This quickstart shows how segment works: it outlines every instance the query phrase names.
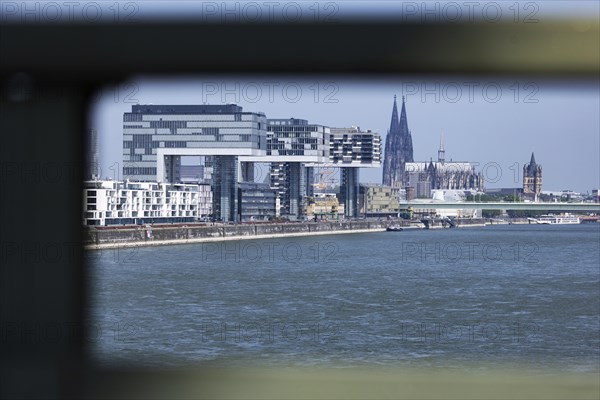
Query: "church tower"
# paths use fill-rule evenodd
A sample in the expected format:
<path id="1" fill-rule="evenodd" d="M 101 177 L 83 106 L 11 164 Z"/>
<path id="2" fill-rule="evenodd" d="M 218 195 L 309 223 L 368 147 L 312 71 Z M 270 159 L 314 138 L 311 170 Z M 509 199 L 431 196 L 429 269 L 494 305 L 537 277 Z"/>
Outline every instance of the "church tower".
<path id="1" fill-rule="evenodd" d="M 390 127 L 386 138 L 383 171 L 383 184 L 387 186 L 404 187 L 408 181 L 405 175 L 405 162 L 413 162 L 413 155 L 412 138 L 408 127 L 404 95 L 402 98 L 402 105 L 399 117 L 398 113 L 395 95 L 394 100 Z"/>
<path id="2" fill-rule="evenodd" d="M 531 157 L 529 164 L 524 165 L 523 172 L 523 194 L 536 197 L 540 195 L 542 190 L 542 169 L 541 165 L 537 164 L 535 159 L 533 151 Z"/>
<path id="3" fill-rule="evenodd" d="M 440 146 L 438 152 L 438 162 L 443 164 L 445 161 L 445 153 L 443 141 L 443 132 L 440 139 Z"/>

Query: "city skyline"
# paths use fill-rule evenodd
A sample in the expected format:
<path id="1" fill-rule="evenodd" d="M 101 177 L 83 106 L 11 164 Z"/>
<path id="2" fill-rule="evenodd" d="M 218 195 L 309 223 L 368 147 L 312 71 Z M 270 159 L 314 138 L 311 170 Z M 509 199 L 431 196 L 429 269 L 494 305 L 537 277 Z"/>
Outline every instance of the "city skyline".
<path id="1" fill-rule="evenodd" d="M 522 186 L 522 167 L 534 151 L 539 163 L 544 166 L 544 190 L 567 189 L 585 193 L 599 186 L 599 82 L 575 82 L 545 83 L 528 80 L 423 80 L 419 79 L 385 80 L 377 79 L 356 81 L 327 79 L 302 80 L 290 78 L 265 79 L 261 78 L 165 79 L 137 78 L 115 87 L 104 87 L 93 100 L 90 110 L 89 126 L 98 130 L 101 177 L 123 178 L 115 172 L 121 170 L 122 121 L 123 113 L 129 111 L 134 104 L 214 104 L 233 103 L 242 106 L 245 111 L 264 112 L 268 118 L 303 118 L 315 123 L 331 127 L 359 126 L 379 133 L 385 141 L 392 111 L 393 95 L 404 96 L 414 144 L 414 159 L 420 161 L 435 159 L 442 133 L 447 160 L 474 162 L 484 174 L 486 188 Z M 360 181 L 381 183 L 382 167 L 361 171 Z"/>

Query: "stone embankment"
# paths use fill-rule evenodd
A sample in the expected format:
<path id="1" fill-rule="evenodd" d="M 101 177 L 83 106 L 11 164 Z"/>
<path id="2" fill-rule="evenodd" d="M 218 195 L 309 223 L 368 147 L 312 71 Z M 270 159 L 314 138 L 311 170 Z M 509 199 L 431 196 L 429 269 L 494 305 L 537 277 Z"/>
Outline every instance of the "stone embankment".
<path id="1" fill-rule="evenodd" d="M 194 225 L 196 224 L 165 226 L 131 226 L 108 229 L 84 228 L 84 244 L 86 249 L 93 249 L 193 243 L 229 240 L 252 239 L 258 239 L 291 236 L 307 236 L 333 234 L 376 232 L 384 231 L 390 226 L 406 228 L 423 228 L 421 223 L 402 220 L 390 221 L 386 220 L 378 221 L 356 221 L 329 222 L 280 223 L 258 224 L 246 224 L 228 225 L 224 224 L 210 225 Z M 457 227 L 484 226 L 487 221 L 483 219 L 467 219 L 458 221 Z"/>

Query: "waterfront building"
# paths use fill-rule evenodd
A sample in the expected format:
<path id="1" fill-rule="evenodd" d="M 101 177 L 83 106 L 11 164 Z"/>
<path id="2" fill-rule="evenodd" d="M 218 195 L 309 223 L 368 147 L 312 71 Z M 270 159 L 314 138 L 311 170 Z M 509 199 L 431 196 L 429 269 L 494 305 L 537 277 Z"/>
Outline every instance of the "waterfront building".
<path id="1" fill-rule="evenodd" d="M 316 218 L 317 220 L 332 219 L 338 220 L 340 216 L 345 214 L 344 204 L 340 202 L 336 194 L 337 193 L 317 193 L 309 202 L 307 206 L 306 215 L 307 218 L 312 220 Z"/>
<path id="2" fill-rule="evenodd" d="M 401 188 L 394 186 L 388 186 L 376 184 L 360 184 L 359 207 L 360 214 L 367 217 L 378 217 L 397 216 L 400 211 L 400 204 Z"/>
<path id="3" fill-rule="evenodd" d="M 353 167 L 362 166 L 367 167 L 380 166 L 381 162 L 381 138 L 379 134 L 375 133 L 370 130 L 362 131 L 360 127 L 353 127 L 347 128 L 330 128 L 329 149 L 329 163 L 338 165 L 340 167 Z"/>
<path id="4" fill-rule="evenodd" d="M 446 161 L 443 140 L 441 140 L 438 152 L 438 158 L 437 162 L 410 162 L 405 164 L 405 174 L 407 181 L 407 186 L 414 188 L 416 198 L 430 198 L 432 194 L 432 190 L 458 190 L 483 191 L 484 179 L 482 173 L 475 172 L 475 165 L 470 162 L 466 162 Z"/>
<path id="5" fill-rule="evenodd" d="M 98 144 L 98 135 L 96 129 L 87 129 L 85 133 L 87 155 L 85 173 L 85 179 L 96 179 L 100 177 L 99 157 Z"/>
<path id="6" fill-rule="evenodd" d="M 263 113 L 243 112 L 242 107 L 232 104 L 224 105 L 133 105 L 131 112 L 125 113 L 123 119 L 123 174 L 125 178 L 138 181 L 181 182 L 181 157 L 190 156 L 211 156 L 212 165 L 213 209 L 216 218 L 225 221 L 235 221 L 238 201 L 236 185 L 238 181 L 238 156 L 263 156 L 266 151 L 266 118 Z M 252 170 L 252 167 L 245 166 L 245 171 Z"/>
<path id="7" fill-rule="evenodd" d="M 287 119 L 268 119 L 267 134 L 267 149 L 265 157 L 250 158 L 254 161 L 270 162 L 270 180 L 271 188 L 276 191 L 277 196 L 280 200 L 279 215 L 295 220 L 300 219 L 305 215 L 308 198 L 313 196 L 314 192 L 312 184 L 314 179 L 314 172 L 313 165 L 320 165 L 328 160 L 329 150 L 329 128 L 322 125 L 309 123 L 307 119 L 289 118 Z"/>
<path id="8" fill-rule="evenodd" d="M 84 182 L 84 210 L 83 221 L 84 225 L 97 225 L 101 226 L 127 224 L 167 223 L 192 222 L 212 215 L 212 198 L 210 186 L 205 184 L 195 185 L 152 182 L 110 181 L 93 180 Z"/>
<path id="9" fill-rule="evenodd" d="M 330 132 L 329 149 L 329 164 L 340 168 L 341 175 L 340 180 L 340 202 L 344 204 L 344 212 L 346 217 L 359 217 L 359 168 L 364 167 L 372 168 L 381 166 L 381 140 L 380 135 L 369 130 L 363 131 L 358 127 L 351 127 L 349 128 L 331 128 Z"/>
<path id="10" fill-rule="evenodd" d="M 235 221 L 240 216 L 238 182 L 254 182 L 254 163 L 270 163 L 270 185 L 276 192 L 280 208 L 274 213 L 292 219 L 301 219 L 306 213 L 307 199 L 314 195 L 314 167 L 329 166 L 342 168 L 342 196 L 346 206 L 347 216 L 357 216 L 358 200 L 358 167 L 380 166 L 380 138 L 378 134 L 358 128 L 340 128 L 332 135 L 328 127 L 295 118 L 267 120 L 263 113 L 243 112 L 241 107 L 233 104 L 223 105 L 136 105 L 123 117 L 123 175 L 132 180 L 178 183 L 185 182 L 199 182 L 202 174 L 205 182 L 211 181 L 213 196 L 213 212 L 216 219 L 224 221 Z M 182 165 L 181 158 L 187 156 L 199 156 L 204 159 L 204 168 Z"/>
<path id="11" fill-rule="evenodd" d="M 387 134 L 385 146 L 383 172 L 383 185 L 388 186 L 400 187 L 405 188 L 407 181 L 405 174 L 405 163 L 413 162 L 413 149 L 411 133 L 408 126 L 404 95 L 402 98 L 402 104 L 400 118 L 398 115 L 396 100 L 396 95 L 394 98 L 390 128 Z"/>
<path id="12" fill-rule="evenodd" d="M 524 165 L 523 170 L 523 192 L 524 196 L 536 199 L 538 198 L 542 191 L 542 166 L 536 163 L 533 151 L 529 163 Z"/>
<path id="13" fill-rule="evenodd" d="M 341 172 L 341 199 L 345 207 L 337 207 L 344 210 L 345 216 L 354 217 L 358 215 L 358 167 L 378 167 L 381 163 L 380 135 L 370 131 L 362 131 L 359 127 L 343 128 L 330 128 L 322 125 L 309 123 L 306 119 L 290 118 L 288 119 L 268 119 L 267 155 L 259 157 L 243 157 L 239 159 L 257 162 L 270 162 L 270 177 L 271 187 L 275 190 L 280 201 L 280 215 L 295 221 L 306 217 L 308 202 L 315 194 L 314 188 L 322 182 L 315 182 L 315 169 L 339 168 Z"/>
<path id="14" fill-rule="evenodd" d="M 278 119 L 268 118 L 267 149 L 266 155 L 272 160 L 285 162 L 290 159 L 289 156 L 293 156 L 294 162 L 316 162 L 318 163 L 325 162 L 328 156 L 328 144 L 329 128 L 318 124 L 309 124 L 308 120 L 295 118 L 283 119 Z"/>
<path id="15" fill-rule="evenodd" d="M 276 193 L 280 201 L 279 215 L 294 220 L 301 219 L 307 204 L 307 199 L 314 195 L 314 189 L 311 184 L 313 181 L 313 168 L 306 166 L 306 164 L 293 162 L 272 162 L 270 169 L 270 183 L 271 187 Z"/>
<path id="16" fill-rule="evenodd" d="M 238 211 L 239 215 L 239 221 L 245 222 L 250 221 L 268 221 L 270 217 L 276 216 L 276 195 L 274 190 L 272 190 L 269 183 L 240 182 L 238 188 L 239 192 L 238 196 L 240 199 Z"/>

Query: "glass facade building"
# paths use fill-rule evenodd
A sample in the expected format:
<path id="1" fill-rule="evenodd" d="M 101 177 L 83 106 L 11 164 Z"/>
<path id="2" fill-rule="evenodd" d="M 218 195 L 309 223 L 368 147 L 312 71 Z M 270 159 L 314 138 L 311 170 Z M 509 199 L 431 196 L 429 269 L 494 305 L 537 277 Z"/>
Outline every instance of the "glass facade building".
<path id="1" fill-rule="evenodd" d="M 99 178 L 100 173 L 99 162 L 98 139 L 97 129 L 86 129 L 86 147 L 87 153 L 85 173 L 85 179 L 95 179 Z"/>
<path id="2" fill-rule="evenodd" d="M 267 221 L 276 214 L 276 196 L 275 191 L 271 189 L 269 183 L 240 182 L 238 188 L 239 193 L 238 197 L 240 200 L 238 210 L 238 220 L 243 222 L 256 221 Z"/>
<path id="3" fill-rule="evenodd" d="M 358 167 L 379 167 L 381 163 L 381 139 L 378 134 L 370 131 L 362 131 L 359 127 L 343 128 L 331 128 L 314 124 L 309 124 L 307 120 L 292 118 L 288 119 L 268 119 L 267 159 L 271 162 L 271 187 L 276 190 L 281 201 L 281 215 L 299 219 L 306 214 L 307 199 L 314 196 L 314 185 L 320 183 L 314 181 L 314 168 L 325 166 L 341 169 L 341 178 L 340 199 L 343 203 L 346 217 L 358 217 Z"/>
<path id="4" fill-rule="evenodd" d="M 225 105 L 132 105 L 132 111 L 123 115 L 123 174 L 126 179 L 142 181 L 159 181 L 178 182 L 180 178 L 181 155 L 203 155 L 193 149 L 213 149 L 215 154 L 237 155 L 244 153 L 238 150 L 266 150 L 266 130 L 267 121 L 264 113 L 243 112 L 242 107 L 232 104 Z M 157 176 L 157 165 L 159 153 L 164 155 L 165 168 L 161 176 Z"/>
<path id="5" fill-rule="evenodd" d="M 369 130 L 363 131 L 358 127 L 352 127 L 350 128 L 331 128 L 329 140 L 329 162 L 341 169 L 340 201 L 344 204 L 345 216 L 354 218 L 359 216 L 359 171 L 358 167 L 379 167 L 381 164 L 381 139 L 379 135 Z"/>
<path id="6" fill-rule="evenodd" d="M 123 178 L 134 180 L 177 183 L 193 180 L 199 181 L 200 173 L 182 165 L 182 157 L 199 156 L 205 160 L 205 182 L 211 179 L 214 218 L 224 221 L 236 221 L 242 218 L 239 182 L 254 183 L 254 163 L 271 163 L 271 170 L 269 176 L 270 188 L 275 191 L 279 209 L 274 213 L 294 219 L 299 219 L 306 215 L 307 202 L 314 194 L 314 167 L 325 166 L 342 169 L 341 196 L 347 216 L 355 217 L 358 213 L 358 167 L 378 167 L 381 162 L 380 138 L 378 134 L 358 128 L 331 128 L 296 118 L 278 119 L 267 119 L 263 113 L 243 112 L 242 107 L 232 104 L 220 105 L 135 105 L 123 117 Z"/>
<path id="7" fill-rule="evenodd" d="M 329 128 L 318 124 L 310 124 L 307 119 L 289 118 L 287 119 L 268 119 L 267 140 L 267 148 L 266 157 L 261 159 L 271 163 L 270 177 L 271 187 L 276 193 L 280 201 L 279 214 L 292 219 L 298 219 L 306 214 L 307 199 L 313 195 L 313 166 L 328 162 L 329 156 Z"/>
<path id="8" fill-rule="evenodd" d="M 361 131 L 359 127 L 353 127 L 351 128 L 330 128 L 329 147 L 329 162 L 337 165 L 341 167 L 346 166 L 352 166 L 379 167 L 381 164 L 381 138 L 379 134 L 369 131 Z"/>
<path id="9" fill-rule="evenodd" d="M 236 185 L 238 180 L 238 156 L 264 156 L 267 146 L 267 119 L 263 113 L 243 112 L 242 107 L 232 104 L 224 105 L 133 105 L 131 111 L 123 115 L 123 174 L 126 179 L 141 181 L 152 181 L 178 183 L 182 181 L 182 173 L 181 158 L 187 156 L 202 156 L 210 159 L 213 171 L 211 178 L 213 194 L 213 205 L 214 217 L 223 221 L 235 221 L 237 215 L 236 211 L 238 202 Z"/>
<path id="10" fill-rule="evenodd" d="M 213 184 L 213 205 L 214 217 L 219 221 L 238 221 L 236 211 L 239 198 L 237 188 L 238 174 L 237 161 L 235 156 L 219 156 L 214 159 Z"/>
<path id="11" fill-rule="evenodd" d="M 267 148 L 267 156 L 291 156 L 299 161 L 301 156 L 305 157 L 304 161 L 321 162 L 326 161 L 329 148 L 328 144 L 329 128 L 315 124 L 309 124 L 307 120 L 301 119 L 292 118 L 288 119 L 268 119 Z"/>

